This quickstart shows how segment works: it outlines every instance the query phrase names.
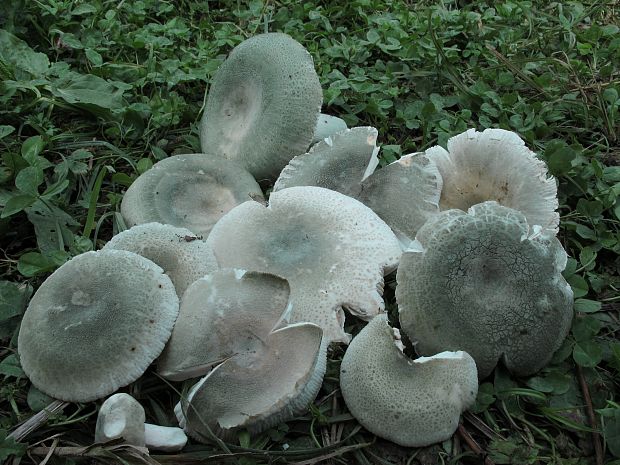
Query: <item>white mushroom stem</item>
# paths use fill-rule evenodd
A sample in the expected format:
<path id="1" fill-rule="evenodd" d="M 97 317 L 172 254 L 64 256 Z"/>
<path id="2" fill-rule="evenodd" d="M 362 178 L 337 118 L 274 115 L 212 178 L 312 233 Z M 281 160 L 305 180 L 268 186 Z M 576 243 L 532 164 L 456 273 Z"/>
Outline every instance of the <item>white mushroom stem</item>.
<path id="1" fill-rule="evenodd" d="M 179 451 L 187 444 L 187 437 L 183 431 L 183 430 L 177 427 L 168 427 L 144 423 L 145 435 L 145 441 L 147 448 L 166 452 Z"/>
<path id="2" fill-rule="evenodd" d="M 123 438 L 127 443 L 139 446 L 145 446 L 145 431 L 144 427 L 145 417 L 145 412 L 142 406 L 132 397 L 125 393 L 119 393 L 111 396 L 103 403 L 100 409 L 97 420 L 95 434 L 95 443 L 106 442 L 115 439 Z"/>

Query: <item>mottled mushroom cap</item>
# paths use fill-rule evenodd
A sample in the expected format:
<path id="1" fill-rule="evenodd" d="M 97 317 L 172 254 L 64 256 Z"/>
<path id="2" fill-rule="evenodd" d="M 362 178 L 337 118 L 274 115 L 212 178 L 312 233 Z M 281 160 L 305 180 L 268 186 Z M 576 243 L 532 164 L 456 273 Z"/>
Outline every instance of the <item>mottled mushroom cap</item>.
<path id="1" fill-rule="evenodd" d="M 122 438 L 126 443 L 138 446 L 145 447 L 145 411 L 138 401 L 128 394 L 124 393 L 118 393 L 107 398 L 100 408 L 97 419 L 95 433 L 95 442 L 99 443 Z"/>
<path id="2" fill-rule="evenodd" d="M 448 439 L 456 431 L 461 413 L 473 404 L 479 389 L 475 361 L 465 352 L 444 352 L 431 357 L 424 357 L 412 361 L 403 354 L 398 332 L 389 326 L 386 315 L 378 315 L 352 340 L 341 363 L 340 382 L 343 397 L 351 413 L 365 428 L 376 435 L 406 447 L 421 447 Z"/>
<path id="3" fill-rule="evenodd" d="M 147 223 L 135 226 L 116 235 L 104 246 L 103 250 L 115 249 L 128 251 L 139 254 L 160 266 L 171 279 L 180 298 L 184 293 L 190 284 L 218 268 L 217 262 L 209 245 L 203 240 L 187 229 L 159 223 Z"/>
<path id="4" fill-rule="evenodd" d="M 422 153 L 410 154 L 381 169 L 376 170 L 378 164 L 377 129 L 370 127 L 357 127 L 337 133 L 314 145 L 308 153 L 294 157 L 282 171 L 272 190 L 276 191 L 295 186 L 317 186 L 337 191 L 357 199 L 369 207 L 391 227 L 405 247 L 413 240 L 418 229 L 433 215 L 439 212 L 439 199 L 442 187 L 442 179 L 436 166 Z"/>
<path id="5" fill-rule="evenodd" d="M 313 137 L 312 143 L 315 143 L 327 138 L 347 129 L 347 125 L 345 121 L 340 118 L 326 114 L 320 113 L 316 125 Z"/>
<path id="6" fill-rule="evenodd" d="M 193 283 L 182 297 L 180 312 L 171 337 L 158 361 L 158 370 L 161 375 L 169 379 L 177 381 L 204 375 L 213 366 L 237 354 L 252 351 L 265 340 L 271 332 L 286 319 L 289 302 L 289 286 L 286 280 L 270 274 L 227 269 L 214 272 Z"/>
<path id="7" fill-rule="evenodd" d="M 389 272 L 397 266 L 401 253 L 398 241 L 388 226 L 370 209 L 358 201 L 335 191 L 317 187 L 304 186 L 288 188 L 271 194 L 268 208 L 257 202 L 247 202 L 234 209 L 219 221 L 208 238 L 220 266 L 260 271 L 284 277 L 290 284 L 292 305 L 291 322 L 311 322 L 322 326 L 326 340 L 348 342 L 348 336 L 343 329 L 344 319 L 342 307 L 363 318 L 370 319 L 384 308 L 382 297 L 384 272 Z"/>
<path id="8" fill-rule="evenodd" d="M 254 350 L 234 355 L 214 369 L 191 389 L 185 402 L 175 409 L 180 423 L 189 435 L 201 441 L 210 438 L 209 431 L 224 438 L 231 437 L 231 433 L 242 428 L 257 433 L 290 419 L 307 408 L 320 389 L 326 366 L 326 344 L 322 340 L 322 331 L 318 326 L 308 323 L 298 323 L 275 330 Z"/>
<path id="9" fill-rule="evenodd" d="M 480 133 L 471 129 L 449 139 L 447 151 L 438 146 L 428 149 L 425 153 L 437 166 L 443 179 L 443 188 L 439 204 L 441 210 L 458 209 L 465 211 L 473 205 L 486 201 L 496 201 L 501 205 L 521 211 L 531 226 L 538 225 L 551 235 L 557 234 L 559 221 L 556 180 L 549 176 L 544 162 L 536 158 L 536 154 L 526 147 L 524 142 L 516 133 L 500 129 L 487 129 Z"/>
<path id="10" fill-rule="evenodd" d="M 573 314 L 571 289 L 560 273 L 566 265 L 566 254 L 557 238 L 533 234 L 523 214 L 491 201 L 470 207 L 468 213 L 457 210 L 442 212 L 423 226 L 417 234 L 418 250 L 404 253 L 398 270 L 396 295 L 402 329 L 413 340 L 419 353 L 430 354 L 445 350 L 466 350 L 475 360 L 481 378 L 487 377 L 501 358 L 508 369 L 518 375 L 530 375 L 546 365 L 569 331 Z"/>
<path id="11" fill-rule="evenodd" d="M 254 36 L 235 47 L 215 75 L 208 93 L 207 100 L 201 123 L 201 143 L 203 151 L 218 154 L 240 163 L 259 180 L 274 179 L 291 158 L 306 151 L 312 140 L 322 101 L 322 91 L 312 58 L 303 46 L 286 34 L 278 33 L 268 33 Z"/>
<path id="12" fill-rule="evenodd" d="M 361 189 L 360 182 L 373 173 L 379 162 L 377 155 L 380 149 L 376 145 L 378 133 L 374 127 L 357 127 L 350 129 L 346 129 L 313 145 L 309 152 L 293 158 L 280 174 L 273 188 L 273 192 L 296 186 L 317 186 L 333 190 L 355 198 L 359 195 Z"/>
<path id="13" fill-rule="evenodd" d="M 160 161 L 137 178 L 124 194 L 121 206 L 122 216 L 129 227 L 150 222 L 158 222 L 188 229 L 197 235 L 206 238 L 214 224 L 229 210 L 249 199 L 263 199 L 262 191 L 250 173 L 237 163 L 208 154 L 189 154 L 173 156 Z"/>
<path id="14" fill-rule="evenodd" d="M 170 335 L 179 310 L 178 298 L 170 278 L 154 263 L 134 253 L 118 250 L 82 253 L 63 265 L 44 281 L 33 297 L 23 318 L 18 339 L 18 350 L 22 367 L 29 378 L 38 389 L 55 398 L 73 402 L 85 402 L 101 398 L 136 380 L 161 352 Z"/>

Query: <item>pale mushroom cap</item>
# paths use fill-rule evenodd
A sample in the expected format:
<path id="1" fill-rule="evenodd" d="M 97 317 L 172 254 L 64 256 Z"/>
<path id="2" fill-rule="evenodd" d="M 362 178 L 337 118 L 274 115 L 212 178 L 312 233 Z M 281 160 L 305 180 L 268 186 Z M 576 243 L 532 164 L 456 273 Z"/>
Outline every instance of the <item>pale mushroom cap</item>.
<path id="1" fill-rule="evenodd" d="M 480 133 L 471 129 L 448 140 L 448 151 L 438 146 L 425 151 L 426 155 L 437 165 L 443 179 L 443 188 L 440 201 L 440 210 L 457 209 L 465 211 L 473 205 L 486 201 L 496 201 L 500 204 L 520 211 L 525 215 L 530 226 L 539 225 L 552 236 L 558 233 L 559 219 L 556 180 L 548 174 L 545 163 L 537 158 L 534 152 L 527 148 L 524 142 L 516 133 L 500 129 L 487 129 Z"/>
<path id="2" fill-rule="evenodd" d="M 313 137 L 312 143 L 315 143 L 327 138 L 347 129 L 347 125 L 345 121 L 340 118 L 326 114 L 320 113 L 316 125 Z"/>
<path id="3" fill-rule="evenodd" d="M 78 255 L 55 271 L 38 289 L 25 312 L 18 338 L 18 349 L 23 369 L 35 386 L 52 397 L 66 401 L 83 402 L 101 398 L 136 380 L 161 352 L 170 335 L 179 310 L 178 298 L 170 278 L 164 274 L 161 268 L 145 258 L 131 252 L 116 250 L 106 250 Z"/>
<path id="4" fill-rule="evenodd" d="M 206 238 L 214 224 L 228 211 L 249 199 L 263 199 L 262 191 L 250 173 L 237 163 L 208 154 L 189 154 L 173 156 L 160 161 L 136 179 L 124 195 L 121 206 L 121 214 L 129 227 L 144 223 L 157 222 L 185 228 L 197 235 Z"/>
<path id="5" fill-rule="evenodd" d="M 181 299 L 181 309 L 170 339 L 158 362 L 158 370 L 161 375 L 176 381 L 204 375 L 213 366 L 237 354 L 259 349 L 272 330 L 282 323 L 288 306 L 289 296 L 289 286 L 286 280 L 270 274 L 235 270 L 221 270 L 208 275 L 192 284 Z"/>
<path id="6" fill-rule="evenodd" d="M 571 288 L 560 274 L 566 263 L 566 254 L 556 237 L 533 236 L 522 213 L 493 202 L 484 202 L 469 209 L 468 213 L 457 210 L 442 212 L 423 226 L 417 236 L 418 250 L 404 253 L 398 270 L 396 294 L 402 328 L 411 339 L 417 342 L 416 349 L 424 355 L 446 350 L 465 350 L 475 359 L 481 379 L 487 376 L 501 358 L 510 371 L 519 375 L 530 375 L 546 365 L 569 331 L 573 314 Z"/>
<path id="7" fill-rule="evenodd" d="M 390 226 L 402 243 L 406 245 L 413 240 L 420 227 L 430 218 L 439 212 L 439 199 L 442 189 L 442 179 L 435 165 L 422 153 L 404 155 L 398 160 L 376 171 L 362 182 L 360 194 L 356 197 L 370 208 Z"/>
<path id="8" fill-rule="evenodd" d="M 280 174 L 272 191 L 276 191 L 295 186 L 315 186 L 330 189 L 357 198 L 361 189 L 360 182 L 375 170 L 379 162 L 377 156 L 379 149 L 376 145 L 378 133 L 374 127 L 357 127 L 342 131 L 315 144 L 308 153 L 293 158 Z"/>
<path id="9" fill-rule="evenodd" d="M 369 319 L 384 309 L 382 297 L 384 272 L 389 272 L 397 266 L 401 253 L 398 241 L 388 226 L 371 210 L 356 200 L 334 191 L 317 187 L 304 186 L 285 189 L 271 194 L 268 208 L 256 202 L 248 202 L 236 208 L 220 220 L 208 238 L 220 266 L 241 268 L 271 273 L 286 278 L 290 284 L 292 305 L 291 322 L 308 321 L 323 327 L 326 340 L 348 342 L 348 337 L 343 329 L 344 319 L 342 307 L 363 318 Z"/>
<path id="10" fill-rule="evenodd" d="M 95 442 L 106 442 L 115 439 L 123 438 L 128 444 L 145 447 L 145 411 L 138 401 L 128 394 L 124 393 L 118 393 L 109 397 L 101 406 L 98 414 L 95 433 Z"/>
<path id="11" fill-rule="evenodd" d="M 322 102 L 322 91 L 312 58 L 303 46 L 287 35 L 280 33 L 268 33 L 254 36 L 235 47 L 215 75 L 209 91 L 201 125 L 201 144 L 204 152 L 220 154 L 227 158 L 238 161 L 259 180 L 274 179 L 291 158 L 306 151 L 311 142 Z"/>
<path id="12" fill-rule="evenodd" d="M 180 298 L 189 285 L 209 273 L 218 269 L 217 261 L 209 245 L 187 229 L 159 223 L 147 223 L 135 226 L 116 235 L 104 246 L 103 250 L 115 249 L 129 251 L 140 255 L 160 266 L 171 279 Z"/>
<path id="13" fill-rule="evenodd" d="M 351 413 L 366 429 L 379 436 L 406 447 L 421 447 L 448 439 L 457 428 L 460 414 L 473 404 L 477 394 L 478 382 L 475 361 L 465 352 L 444 353 L 420 360 L 410 360 L 403 353 L 385 315 L 378 315 L 352 340 L 341 363 L 340 382 L 343 397 Z"/>
<path id="14" fill-rule="evenodd" d="M 209 438 L 208 430 L 203 421 L 215 434 L 225 437 L 239 428 L 246 428 L 252 433 L 257 433 L 289 419 L 305 409 L 318 393 L 325 370 L 326 344 L 322 343 L 322 330 L 317 326 L 306 322 L 287 326 L 273 332 L 256 354 L 248 353 L 235 355 L 215 368 L 192 388 L 182 410 L 176 409 L 181 424 L 189 435 L 199 440 Z"/>

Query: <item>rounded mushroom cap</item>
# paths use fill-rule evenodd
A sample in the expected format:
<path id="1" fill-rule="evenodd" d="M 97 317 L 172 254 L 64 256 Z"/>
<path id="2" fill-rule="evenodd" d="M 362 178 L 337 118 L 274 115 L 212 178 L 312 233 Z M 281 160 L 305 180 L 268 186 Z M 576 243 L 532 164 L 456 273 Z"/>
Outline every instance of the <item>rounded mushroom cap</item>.
<path id="1" fill-rule="evenodd" d="M 189 154 L 173 156 L 160 161 L 136 179 L 124 195 L 121 206 L 121 213 L 128 226 L 153 222 L 157 222 L 185 228 L 197 235 L 206 237 L 215 223 L 229 210 L 250 199 L 263 199 L 262 191 L 250 173 L 237 163 L 207 154 Z"/>
<path id="2" fill-rule="evenodd" d="M 245 427 L 252 433 L 257 433 L 288 419 L 306 408 L 318 392 L 324 375 L 327 343 L 322 343 L 322 330 L 314 324 L 298 323 L 273 331 L 256 350 L 234 355 L 215 368 L 191 389 L 183 406 L 176 409 L 181 426 L 193 437 L 199 440 L 209 439 L 209 429 L 218 436 L 228 437 L 232 432 Z"/>
<path id="3" fill-rule="evenodd" d="M 492 202 L 484 202 L 469 209 L 468 213 L 457 210 L 442 212 L 423 226 L 417 236 L 418 250 L 404 253 L 398 270 L 396 294 L 402 328 L 411 339 L 417 341 L 416 349 L 424 355 L 445 350 L 465 350 L 475 359 L 481 379 L 487 376 L 501 358 L 508 369 L 517 375 L 529 375 L 541 369 L 551 358 L 569 331 L 573 314 L 571 289 L 560 273 L 566 265 L 566 254 L 556 237 L 532 236 L 523 213 Z"/>
<path id="4" fill-rule="evenodd" d="M 169 379 L 177 381 L 204 375 L 213 366 L 237 354 L 255 350 L 257 345 L 261 345 L 271 332 L 286 319 L 289 299 L 289 286 L 286 280 L 270 274 L 228 269 L 217 271 L 198 280 L 190 286 L 182 297 L 179 316 L 165 349 L 158 361 L 158 370 L 161 375 Z"/>
<path id="5" fill-rule="evenodd" d="M 345 354 L 341 364 L 340 381 L 342 395 L 351 413 L 366 429 L 379 436 L 406 447 L 421 447 L 448 439 L 457 428 L 460 414 L 473 404 L 477 394 L 478 384 L 475 361 L 465 352 L 446 352 L 412 361 L 403 354 L 397 331 L 389 326 L 386 315 L 378 315 L 353 339 Z"/>
<path id="6" fill-rule="evenodd" d="M 135 226 L 116 235 L 104 246 L 103 250 L 124 250 L 139 254 L 163 268 L 164 272 L 170 277 L 175 287 L 178 296 L 182 296 L 189 285 L 209 273 L 218 269 L 218 265 L 210 246 L 203 240 L 195 235 L 188 229 L 175 227 L 168 224 L 150 223 Z"/>
<path id="7" fill-rule="evenodd" d="M 290 284 L 292 305 L 291 322 L 307 321 L 320 325 L 327 340 L 349 342 L 343 329 L 344 319 L 342 312 L 343 307 L 363 318 L 370 319 L 384 308 L 382 297 L 383 275 L 395 268 L 402 253 L 398 241 L 388 226 L 371 210 L 356 200 L 334 191 L 316 187 L 304 186 L 285 189 L 271 194 L 268 208 L 256 202 L 246 202 L 233 210 L 220 220 L 208 238 L 220 266 L 241 268 L 271 273 L 286 278 Z"/>
<path id="8" fill-rule="evenodd" d="M 315 144 L 308 153 L 294 157 L 280 174 L 273 188 L 273 192 L 296 186 L 317 186 L 333 190 L 355 198 L 359 195 L 361 188 L 360 181 L 373 173 L 379 162 L 377 155 L 380 149 L 376 145 L 378 133 L 374 127 L 357 127 L 342 131 Z"/>
<path id="9" fill-rule="evenodd" d="M 322 102 L 322 92 L 312 59 L 304 47 L 289 36 L 281 33 L 268 33 L 254 36 L 235 47 L 215 75 L 209 91 L 201 125 L 201 144 L 204 152 L 221 154 L 227 158 L 238 161 L 259 180 L 274 179 L 292 157 L 306 151 L 311 142 Z"/>
<path id="10" fill-rule="evenodd" d="M 320 113 L 316 125 L 313 137 L 312 143 L 316 143 L 347 129 L 347 125 L 345 121 L 340 118 L 326 114 Z"/>
<path id="11" fill-rule="evenodd" d="M 101 406 L 97 418 L 95 434 L 95 442 L 106 442 L 115 439 L 123 438 L 128 444 L 145 447 L 145 411 L 138 401 L 128 394 L 124 393 L 118 393 L 109 397 Z"/>
<path id="12" fill-rule="evenodd" d="M 64 264 L 43 282 L 33 297 L 23 318 L 18 339 L 18 350 L 24 371 L 36 387 L 55 398 L 75 402 L 85 402 L 103 397 L 136 380 L 162 351 L 169 337 L 179 310 L 178 298 L 170 278 L 164 274 L 161 268 L 145 258 L 131 252 L 116 250 L 83 253 Z"/>
<path id="13" fill-rule="evenodd" d="M 441 210 L 458 209 L 465 211 L 473 205 L 486 201 L 496 201 L 501 205 L 521 211 L 531 226 L 538 225 L 551 235 L 557 234 L 559 222 L 557 191 L 555 178 L 549 176 L 544 162 L 536 158 L 535 153 L 528 149 L 523 141 L 516 133 L 500 129 L 487 129 L 480 133 L 472 129 L 448 139 L 448 151 L 436 145 L 424 153 L 436 164 L 443 179 L 443 188 L 439 204 Z"/>

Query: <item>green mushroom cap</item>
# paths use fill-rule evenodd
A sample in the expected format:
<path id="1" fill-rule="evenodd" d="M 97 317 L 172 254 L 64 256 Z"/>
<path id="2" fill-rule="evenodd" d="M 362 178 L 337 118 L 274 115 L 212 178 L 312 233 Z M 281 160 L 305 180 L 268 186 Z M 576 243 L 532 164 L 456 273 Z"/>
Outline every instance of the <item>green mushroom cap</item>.
<path id="1" fill-rule="evenodd" d="M 560 273 L 566 265 L 567 256 L 557 238 L 541 234 L 540 228 L 530 228 L 523 214 L 492 201 L 470 207 L 467 213 L 457 210 L 443 211 L 423 226 L 416 237 L 418 250 L 404 252 L 398 271 L 396 295 L 402 329 L 411 339 L 417 342 L 416 349 L 422 354 L 430 354 L 445 350 L 465 350 L 475 359 L 481 379 L 487 376 L 501 359 L 509 370 L 518 375 L 530 375 L 546 365 L 569 331 L 573 315 L 571 289 Z"/>
<path id="2" fill-rule="evenodd" d="M 63 265 L 44 281 L 33 297 L 23 318 L 18 338 L 18 350 L 22 366 L 26 374 L 37 388 L 54 398 L 75 402 L 85 402 L 101 398 L 136 380 L 161 352 L 170 335 L 179 310 L 179 301 L 172 282 L 159 266 L 136 254 L 121 249 L 82 253 Z"/>
<path id="3" fill-rule="evenodd" d="M 312 58 L 303 46 L 286 34 L 278 33 L 268 33 L 254 36 L 235 47 L 215 75 L 209 91 L 201 125 L 201 143 L 203 151 L 218 154 L 241 163 L 258 181 L 275 179 L 291 158 L 306 151 L 312 140 L 322 102 L 322 91 Z"/>

